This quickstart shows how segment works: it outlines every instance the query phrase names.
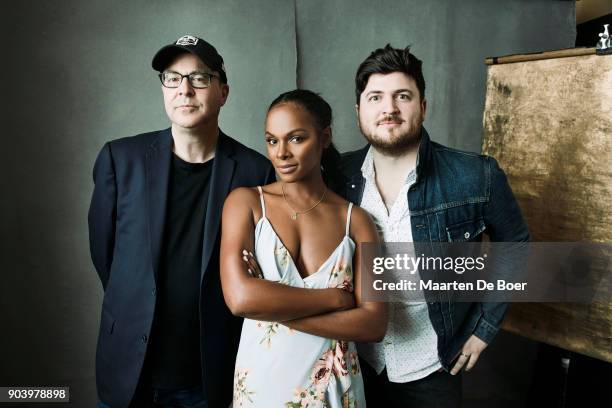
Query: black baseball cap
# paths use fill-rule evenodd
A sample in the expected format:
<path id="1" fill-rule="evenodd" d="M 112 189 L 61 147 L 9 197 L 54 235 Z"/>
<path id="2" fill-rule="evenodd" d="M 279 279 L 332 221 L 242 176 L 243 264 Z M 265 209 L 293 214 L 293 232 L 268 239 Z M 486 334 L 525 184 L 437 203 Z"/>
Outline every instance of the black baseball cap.
<path id="1" fill-rule="evenodd" d="M 157 71 L 162 72 L 172 61 L 175 57 L 181 53 L 188 52 L 193 54 L 200 58 L 209 68 L 220 73 L 221 81 L 227 84 L 227 79 L 223 59 L 216 50 L 214 46 L 200 38 L 190 35 L 184 35 L 174 42 L 161 48 L 155 55 L 152 61 L 152 67 Z"/>

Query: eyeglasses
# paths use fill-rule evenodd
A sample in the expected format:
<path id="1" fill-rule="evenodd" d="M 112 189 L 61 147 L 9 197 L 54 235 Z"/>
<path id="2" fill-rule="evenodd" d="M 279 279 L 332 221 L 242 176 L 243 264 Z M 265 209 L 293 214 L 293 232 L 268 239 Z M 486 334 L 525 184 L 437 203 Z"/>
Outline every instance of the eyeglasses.
<path id="1" fill-rule="evenodd" d="M 189 74 L 185 75 L 175 72 L 171 71 L 167 71 L 159 74 L 160 81 L 164 87 L 171 88 L 177 88 L 181 85 L 183 78 L 187 78 L 190 84 L 194 88 L 199 89 L 203 89 L 209 87 L 213 77 L 219 78 L 219 76 L 211 73 L 196 72 Z"/>

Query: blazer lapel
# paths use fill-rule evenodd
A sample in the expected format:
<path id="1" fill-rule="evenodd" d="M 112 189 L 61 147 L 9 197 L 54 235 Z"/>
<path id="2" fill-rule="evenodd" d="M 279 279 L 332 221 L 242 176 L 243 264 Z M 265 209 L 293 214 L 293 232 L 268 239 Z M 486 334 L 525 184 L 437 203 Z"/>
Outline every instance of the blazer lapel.
<path id="1" fill-rule="evenodd" d="M 160 252 L 163 239 L 163 233 L 166 215 L 166 208 L 170 167 L 172 155 L 172 138 L 170 129 L 160 131 L 157 139 L 152 143 L 146 155 L 146 175 L 147 207 L 153 272 L 157 282 L 159 270 Z"/>
<path id="2" fill-rule="evenodd" d="M 212 252 L 216 245 L 221 220 L 223 204 L 230 191 L 232 178 L 236 163 L 233 157 L 233 150 L 231 146 L 228 142 L 228 137 L 220 131 L 213 166 L 210 191 L 208 199 L 205 223 L 202 256 L 202 264 L 201 273 L 203 278 L 211 258 Z"/>

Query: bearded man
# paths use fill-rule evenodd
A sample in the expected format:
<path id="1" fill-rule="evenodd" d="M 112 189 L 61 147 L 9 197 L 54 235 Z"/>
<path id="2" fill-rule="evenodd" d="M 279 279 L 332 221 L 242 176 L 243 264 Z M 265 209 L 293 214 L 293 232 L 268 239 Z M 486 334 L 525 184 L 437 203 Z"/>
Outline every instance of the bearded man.
<path id="1" fill-rule="evenodd" d="M 525 242 L 529 240 L 529 233 L 505 175 L 493 158 L 449 148 L 432 141 L 423 126 L 427 110 L 422 62 L 411 53 L 409 48 L 399 49 L 388 46 L 373 51 L 359 66 L 356 76 L 356 111 L 361 132 L 369 144 L 361 150 L 343 154 L 340 170 L 345 178 L 344 196 L 369 212 L 377 225 L 381 240 L 387 242 L 431 242 L 480 241 L 485 232 L 491 241 L 512 242 Z M 461 371 L 471 369 L 499 329 L 507 307 L 507 303 L 472 302 L 452 303 L 441 294 L 424 302 L 390 303 L 387 333 L 382 342 L 359 345 L 368 406 L 401 407 L 457 407 L 461 405 L 462 392 Z"/>

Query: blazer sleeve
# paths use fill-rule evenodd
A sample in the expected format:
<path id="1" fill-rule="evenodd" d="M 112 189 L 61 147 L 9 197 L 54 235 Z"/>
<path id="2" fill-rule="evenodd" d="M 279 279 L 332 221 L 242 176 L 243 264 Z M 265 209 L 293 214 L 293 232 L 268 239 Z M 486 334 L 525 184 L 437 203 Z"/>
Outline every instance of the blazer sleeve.
<path id="1" fill-rule="evenodd" d="M 93 172 L 94 188 L 88 215 L 89 236 L 91 257 L 104 289 L 106 288 L 110 273 L 113 256 L 115 236 L 117 208 L 117 191 L 115 170 L 110 146 L 107 142 L 100 152 L 95 163 Z"/>

